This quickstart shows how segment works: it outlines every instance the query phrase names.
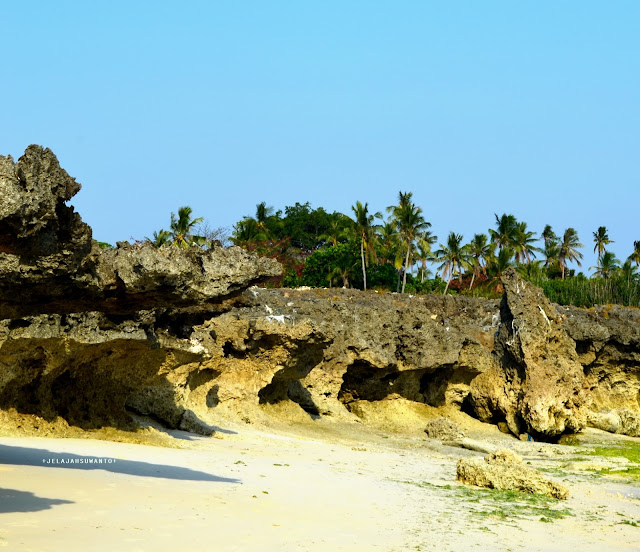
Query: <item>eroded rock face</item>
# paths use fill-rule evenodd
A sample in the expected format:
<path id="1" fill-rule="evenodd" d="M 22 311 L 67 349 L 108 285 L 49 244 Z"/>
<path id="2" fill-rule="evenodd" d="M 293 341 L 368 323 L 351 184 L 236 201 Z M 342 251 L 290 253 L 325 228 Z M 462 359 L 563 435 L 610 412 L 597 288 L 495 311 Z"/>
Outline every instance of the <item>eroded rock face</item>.
<path id="1" fill-rule="evenodd" d="M 125 244 L 107 252 L 96 247 L 90 229 L 66 203 L 80 188 L 48 150 L 32 145 L 16 164 L 9 156 L 0 159 L 0 408 L 51 418 L 58 416 L 79 427 L 129 426 L 131 412 L 152 416 L 167 426 L 210 434 L 221 417 L 253 421 L 274 413 L 309 420 L 321 416 L 374 423 L 389 413 L 415 420 L 428 407 L 471 408 L 483 422 L 505 422 L 513 434 L 528 433 L 547 439 L 581 429 L 587 422 L 607 430 L 637 435 L 640 427 L 640 319 L 637 309 L 603 307 L 589 310 L 553 307 L 536 288 L 507 271 L 504 282 L 506 293 L 500 308 L 496 301 L 459 297 L 426 296 L 416 297 L 347 290 L 269 290 L 249 287 L 280 272 L 277 262 L 252 256 L 240 249 L 184 250 Z"/>
<path id="2" fill-rule="evenodd" d="M 192 405 L 199 416 L 223 415 L 252 419 L 260 416 L 260 407 L 276 406 L 288 402 L 295 403 L 308 417 L 329 416 L 338 419 L 355 420 L 362 401 L 379 401 L 400 398 L 433 406 L 460 405 L 469 393 L 469 385 L 473 378 L 491 365 L 492 324 L 497 307 L 496 302 L 436 297 L 414 297 L 367 293 L 350 290 L 272 290 L 253 288 L 244 293 L 245 306 L 208 320 L 194 329 L 193 339 L 207 351 L 207 358 L 202 361 L 201 368 L 216 376 L 200 389 L 199 405 Z M 151 396 L 158 392 L 161 382 L 146 391 Z M 150 400 L 144 410 L 153 408 Z M 204 405 L 216 404 L 214 410 Z"/>
<path id="3" fill-rule="evenodd" d="M 398 398 L 435 406 L 460 405 L 469 392 L 469 384 L 475 376 L 492 364 L 490 345 L 497 304 L 491 301 L 482 302 L 438 297 L 417 298 L 370 294 L 347 290 L 270 290 L 253 288 L 234 298 L 234 309 L 213 314 L 208 310 L 199 313 L 189 309 L 154 309 L 126 315 L 100 312 L 43 315 L 0 321 L 0 406 L 49 418 L 59 415 L 77 426 L 126 425 L 129 411 L 152 416 L 168 427 L 205 429 L 222 418 L 259 420 L 265 408 L 293 404 L 307 420 L 320 415 L 355 421 L 363 403 Z"/>
<path id="4" fill-rule="evenodd" d="M 127 427 L 131 425 L 125 407 L 127 398 L 161 373 L 168 373 L 191 363 L 198 364 L 201 356 L 184 348 L 164 347 L 156 340 L 150 339 L 154 331 L 154 318 L 151 313 L 140 313 L 126 322 L 118 324 L 110 317 L 101 313 L 82 313 L 73 315 L 50 315 L 0 322 L 0 409 L 15 408 L 18 412 L 38 415 L 49 420 L 59 416 L 74 425 L 86 428 L 106 426 Z"/>
<path id="5" fill-rule="evenodd" d="M 482 420 L 495 423 L 506 419 L 513 434 L 530 433 L 539 438 L 553 440 L 561 434 L 579 430 L 601 409 L 626 408 L 615 420 L 616 431 L 632 434 L 638 399 L 634 340 L 628 340 L 625 356 L 600 355 L 598 365 L 593 354 L 576 352 L 576 347 L 587 350 L 595 337 L 610 336 L 600 350 L 615 349 L 615 327 L 588 326 L 574 321 L 589 311 L 557 309 L 528 283 L 523 290 L 514 278 L 506 282 L 507 298 L 502 305 L 502 323 L 498 331 L 498 305 L 494 301 L 435 296 L 417 297 L 369 293 L 352 290 L 270 290 L 255 288 L 243 292 L 241 305 L 195 326 L 189 339 L 205 352 L 198 368 L 197 385 L 188 382 L 189 372 L 173 371 L 171 384 L 159 377 L 131 400 L 140 412 L 153 413 L 161 397 L 179 390 L 182 404 L 213 425 L 218 416 L 251 420 L 260 419 L 266 409 L 285 407 L 287 416 L 297 407 L 302 420 L 325 416 L 347 420 L 369 420 L 380 403 L 409 404 L 465 408 L 468 400 Z M 625 390 L 616 403 L 604 402 L 612 387 Z M 596 381 L 591 374 L 595 366 L 609 377 Z M 615 374 L 630 374 L 628 381 L 623 377 L 614 380 Z M 622 309 L 626 317 L 633 309 Z"/>
<path id="6" fill-rule="evenodd" d="M 53 152 L 38 146 L 30 146 L 16 164 L 10 157 L 0 157 L 0 319 L 14 319 L 41 314 L 57 314 L 96 311 L 114 314 L 128 314 L 150 309 L 191 307 L 195 305 L 203 312 L 202 303 L 216 305 L 253 284 L 280 273 L 280 266 L 273 260 L 249 255 L 240 248 L 225 249 L 218 247 L 205 251 L 199 248 L 184 250 L 173 248 L 157 249 L 148 244 L 138 245 L 121 244 L 116 250 L 100 250 L 91 238 L 91 230 L 66 202 L 80 190 L 80 185 L 61 168 Z"/>
<path id="7" fill-rule="evenodd" d="M 606 431 L 640 437 L 640 313 L 638 309 L 613 305 L 603 305 L 588 309 L 579 309 L 572 307 L 557 307 L 566 319 L 565 325 L 569 336 L 575 341 L 579 359 L 584 369 L 587 391 L 588 424 Z"/>
<path id="8" fill-rule="evenodd" d="M 64 261 L 71 252 L 67 246 L 73 243 L 75 249 L 81 249 L 85 255 L 91 247 L 91 230 L 65 202 L 70 200 L 82 187 L 60 167 L 57 159 L 51 150 L 31 144 L 16 164 L 10 156 L 0 156 L 0 252 L 31 258 L 55 255 L 59 253 L 58 264 Z"/>
<path id="9" fill-rule="evenodd" d="M 501 323 L 496 339 L 495 353 L 497 361 L 493 368 L 476 378 L 471 386 L 471 397 L 474 410 L 481 420 L 495 422 L 506 421 L 511 432 L 515 434 L 529 433 L 542 438 L 554 438 L 564 433 L 574 433 L 585 427 L 587 420 L 586 397 L 586 383 L 582 366 L 575 348 L 575 342 L 569 337 L 562 317 L 545 297 L 540 289 L 522 280 L 514 269 L 508 269 L 502 279 L 505 291 L 501 305 Z"/>
<path id="10" fill-rule="evenodd" d="M 31 145 L 16 164 L 10 157 L 0 157 L 0 352 L 0 406 L 49 418 L 58 415 L 81 427 L 127 424 L 127 400 L 150 382 L 160 379 L 171 387 L 171 379 L 185 371 L 188 380 L 198 379 L 199 364 L 207 353 L 192 337 L 194 326 L 238 303 L 245 288 L 281 272 L 278 262 L 250 255 L 238 248 L 203 250 L 156 249 L 149 245 L 121 244 L 118 249 L 103 251 L 91 240 L 91 230 L 66 202 L 81 189 L 79 184 L 62 169 L 52 151 Z M 178 426 L 185 410 L 180 401 L 180 390 L 172 388 L 158 409 L 168 425 Z"/>
<path id="11" fill-rule="evenodd" d="M 80 185 L 61 168 L 53 152 L 38 146 L 29 146 L 24 154 L 16 164 L 11 157 L 0 156 L 0 259 L 0 318 L 19 317 L 23 310 L 19 305 L 46 302 L 57 292 L 63 295 L 73 290 L 62 283 L 71 275 L 89 270 L 86 266 L 92 247 L 91 230 L 66 202 L 80 190 Z"/>

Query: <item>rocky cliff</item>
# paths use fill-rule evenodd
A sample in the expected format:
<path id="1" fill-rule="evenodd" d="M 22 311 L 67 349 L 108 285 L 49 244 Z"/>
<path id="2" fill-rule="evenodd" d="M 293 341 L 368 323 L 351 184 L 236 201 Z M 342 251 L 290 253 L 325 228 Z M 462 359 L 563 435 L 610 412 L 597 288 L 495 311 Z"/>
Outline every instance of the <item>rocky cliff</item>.
<path id="1" fill-rule="evenodd" d="M 570 337 L 564 324 L 564 319 L 545 297 L 540 289 L 520 279 L 515 269 L 508 269 L 501 278 L 505 291 L 501 304 L 500 313 L 501 323 L 496 337 L 495 360 L 494 366 L 473 381 L 470 397 L 474 411 L 482 421 L 505 421 L 510 431 L 516 435 L 527 433 L 540 437 L 555 437 L 567 432 L 577 432 L 586 426 L 585 392 L 586 388 L 583 368 L 578 359 L 575 343 Z"/>
<path id="2" fill-rule="evenodd" d="M 591 309 L 580 309 L 568 307 L 556 307 L 563 319 L 569 337 L 574 341 L 578 359 L 584 371 L 586 392 L 585 401 L 588 424 L 606 431 L 640 437 L 640 310 L 616 305 L 601 305 Z"/>
<path id="3" fill-rule="evenodd" d="M 202 359 L 203 348 L 191 338 L 194 326 L 232 308 L 245 288 L 280 273 L 280 266 L 272 260 L 249 255 L 239 248 L 183 249 L 121 244 L 114 250 L 101 250 L 91 236 L 91 230 L 66 202 L 81 189 L 79 184 L 62 169 L 52 151 L 31 145 L 16 164 L 11 157 L 0 157 L 0 372 L 0 408 L 10 408 L 51 419 L 59 416 L 80 427 L 94 427 L 106 424 L 127 425 L 129 418 L 124 408 L 130 395 L 160 374 L 170 374 Z"/>
<path id="4" fill-rule="evenodd" d="M 223 419 L 261 421 L 277 415 L 312 422 L 319 419 L 367 422 L 374 411 L 384 416 L 382 405 L 398 405 L 394 413 L 408 412 L 407 405 L 463 410 L 489 423 L 504 422 L 511 432 L 552 440 L 590 424 L 612 431 L 640 436 L 640 318 L 638 310 L 612 306 L 586 310 L 552 306 L 537 288 L 521 281 L 513 270 L 504 274 L 505 295 L 502 302 L 453 296 L 408 296 L 337 289 L 265 289 L 251 286 L 280 272 L 276 262 L 246 254 L 241 249 L 183 250 L 124 244 L 111 252 L 97 249 L 89 228 L 66 203 L 80 188 L 49 151 L 32 145 L 18 162 L 0 157 L 0 373 L 0 408 L 53 420 L 59 417 L 83 429 L 107 425 L 132 428 L 131 413 L 148 415 L 168 426 L 208 433 Z"/>

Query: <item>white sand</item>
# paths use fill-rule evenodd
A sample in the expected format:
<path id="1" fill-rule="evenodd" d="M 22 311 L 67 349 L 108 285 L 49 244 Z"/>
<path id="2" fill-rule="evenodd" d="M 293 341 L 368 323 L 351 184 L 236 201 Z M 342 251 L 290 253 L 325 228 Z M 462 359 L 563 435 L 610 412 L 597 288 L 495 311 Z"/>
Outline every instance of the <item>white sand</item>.
<path id="1" fill-rule="evenodd" d="M 240 425 L 236 434 L 225 434 L 223 439 L 190 437 L 186 450 L 87 440 L 31 438 L 0 438 L 0 546 L 12 551 L 102 550 L 137 551 L 283 551 L 528 550 L 597 552 L 640 549 L 640 528 L 620 522 L 640 521 L 640 494 L 636 488 L 583 476 L 572 476 L 567 483 L 572 497 L 556 506 L 572 513 L 551 523 L 541 523 L 539 514 L 505 519 L 485 514 L 491 509 L 454 481 L 456 457 L 473 453 L 449 448 L 419 437 L 403 438 L 372 433 L 347 435 L 271 433 Z M 116 463 L 99 465 L 75 464 L 43 464 L 43 460 L 64 460 L 89 457 L 112 458 Z"/>

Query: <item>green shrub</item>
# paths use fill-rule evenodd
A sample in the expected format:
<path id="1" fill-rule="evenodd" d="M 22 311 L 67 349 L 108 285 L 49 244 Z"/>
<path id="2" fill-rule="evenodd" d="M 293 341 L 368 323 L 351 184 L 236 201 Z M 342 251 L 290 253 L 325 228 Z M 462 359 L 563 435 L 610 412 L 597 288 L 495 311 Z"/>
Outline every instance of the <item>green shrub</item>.
<path id="1" fill-rule="evenodd" d="M 589 308 L 599 304 L 617 304 L 627 306 L 640 307 L 640 282 L 619 277 L 614 277 L 605 279 L 601 278 L 587 279 L 584 275 L 562 280 L 550 280 L 534 281 L 533 283 L 541 288 L 550 301 L 563 305 L 571 305 L 579 307 Z"/>

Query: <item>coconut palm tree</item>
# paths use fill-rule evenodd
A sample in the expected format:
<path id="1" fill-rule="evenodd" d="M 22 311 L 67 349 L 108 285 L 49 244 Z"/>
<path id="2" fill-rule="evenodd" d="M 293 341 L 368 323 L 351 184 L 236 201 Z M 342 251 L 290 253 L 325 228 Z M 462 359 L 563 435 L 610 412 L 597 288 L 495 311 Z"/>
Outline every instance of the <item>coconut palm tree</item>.
<path id="1" fill-rule="evenodd" d="M 327 231 L 319 236 L 320 240 L 325 242 L 325 246 L 334 246 L 347 240 L 349 236 L 348 227 L 354 221 L 343 215 L 342 217 L 331 220 Z"/>
<path id="2" fill-rule="evenodd" d="M 475 234 L 471 241 L 467 246 L 469 260 L 473 273 L 469 288 L 472 289 L 475 279 L 480 276 L 481 273 L 486 272 L 485 270 L 487 261 L 491 256 L 493 247 L 488 241 L 487 235 L 483 233 L 479 234 Z"/>
<path id="3" fill-rule="evenodd" d="M 267 224 L 274 215 L 274 208 L 271 206 L 267 206 L 264 201 L 256 205 L 256 209 L 255 220 L 256 221 L 258 230 L 263 234 L 268 236 L 270 232 L 267 226 Z"/>
<path id="4" fill-rule="evenodd" d="M 535 258 L 540 249 L 532 245 L 537 239 L 535 232 L 527 231 L 527 222 L 518 222 L 515 227 L 512 245 L 514 250 L 516 263 L 521 264 L 531 262 L 531 257 Z"/>
<path id="5" fill-rule="evenodd" d="M 146 238 L 151 241 L 155 247 L 160 247 L 167 244 L 171 244 L 171 232 L 162 229 L 158 231 L 154 231 L 153 235 L 153 239 Z"/>
<path id="6" fill-rule="evenodd" d="M 400 249 L 400 241 L 397 230 L 397 227 L 393 220 L 388 220 L 378 227 L 378 244 L 380 245 L 383 262 L 389 264 L 393 264 L 398 256 L 398 253 Z"/>
<path id="7" fill-rule="evenodd" d="M 255 217 L 247 216 L 235 225 L 233 235 L 230 239 L 234 244 L 246 247 L 259 242 L 264 242 L 273 239 L 272 233 L 269 227 L 269 223 L 274 219 L 274 207 L 267 206 L 266 202 L 262 202 L 256 205 L 256 210 Z"/>
<path id="8" fill-rule="evenodd" d="M 562 279 L 565 279 L 565 271 L 567 262 L 575 262 L 578 266 L 582 266 L 579 260 L 583 258 L 583 254 L 577 250 L 579 248 L 584 247 L 582 243 L 580 243 L 577 231 L 573 228 L 566 229 L 562 240 L 559 244 L 558 257 L 558 263 L 561 269 Z"/>
<path id="9" fill-rule="evenodd" d="M 427 265 L 427 261 L 431 259 L 432 255 L 430 249 L 426 249 L 419 243 L 416 248 L 414 252 L 416 262 L 420 263 L 418 274 L 420 278 L 420 282 L 422 283 L 428 278 L 431 273 Z"/>
<path id="10" fill-rule="evenodd" d="M 401 209 L 412 203 L 412 192 L 405 192 L 399 191 L 398 196 L 398 204 L 396 205 L 387 206 L 386 211 L 393 217 L 398 209 Z"/>
<path id="11" fill-rule="evenodd" d="M 236 245 L 246 247 L 252 244 L 266 240 L 267 238 L 266 234 L 262 231 L 260 229 L 256 220 L 250 217 L 246 217 L 234 225 L 232 237 L 229 239 Z"/>
<path id="12" fill-rule="evenodd" d="M 607 279 L 611 277 L 620 267 L 619 264 L 619 260 L 615 256 L 613 252 L 605 251 L 599 259 L 598 261 L 598 265 L 594 267 L 589 267 L 592 269 L 598 269 L 594 272 L 594 276 Z"/>
<path id="13" fill-rule="evenodd" d="M 560 251 L 560 244 L 554 241 L 546 244 L 543 252 L 545 256 L 544 265 L 547 269 L 558 264 L 558 258 Z"/>
<path id="14" fill-rule="evenodd" d="M 637 280 L 639 275 L 638 272 L 638 267 L 633 265 L 630 260 L 626 260 L 622 266 L 619 270 L 620 276 L 629 283 L 629 282 Z"/>
<path id="15" fill-rule="evenodd" d="M 446 295 L 452 279 L 455 274 L 460 275 L 463 268 L 468 265 L 467 258 L 467 251 L 466 247 L 462 245 L 463 235 L 452 232 L 448 236 L 446 245 L 440 244 L 440 248 L 435 253 L 435 261 L 443 263 L 437 268 L 442 271 L 442 277 L 447 279 L 447 284 L 444 291 Z"/>
<path id="16" fill-rule="evenodd" d="M 544 266 L 542 261 L 532 261 L 525 264 L 520 264 L 517 268 L 518 273 L 524 278 L 530 281 L 536 281 L 540 280 L 544 278 L 545 274 Z"/>
<path id="17" fill-rule="evenodd" d="M 191 217 L 192 211 L 191 207 L 185 206 L 179 208 L 177 218 L 174 213 L 171 213 L 170 234 L 172 245 L 183 248 L 187 248 L 193 245 L 203 245 L 205 241 L 204 237 L 193 234 L 194 227 L 205 220 L 201 217 L 193 219 Z"/>
<path id="18" fill-rule="evenodd" d="M 545 250 L 547 246 L 553 243 L 558 243 L 558 238 L 552 229 L 551 225 L 547 224 L 544 228 L 541 236 L 544 241 Z"/>
<path id="19" fill-rule="evenodd" d="M 606 246 L 615 242 L 609 239 L 607 228 L 604 226 L 600 226 L 596 232 L 593 232 L 594 240 L 595 244 L 594 249 L 594 254 L 597 250 L 598 258 L 598 262 L 600 263 L 601 258 L 606 251 Z"/>
<path id="20" fill-rule="evenodd" d="M 517 226 L 517 221 L 514 215 L 503 214 L 500 218 L 497 214 L 494 214 L 496 221 L 496 230 L 489 229 L 489 231 L 491 242 L 496 244 L 500 250 L 507 248 L 513 247 L 516 238 Z"/>
<path id="21" fill-rule="evenodd" d="M 636 266 L 640 266 L 640 240 L 638 241 L 634 241 L 634 249 L 630 256 L 626 259 L 630 262 L 635 262 Z"/>
<path id="22" fill-rule="evenodd" d="M 272 206 L 268 206 L 264 201 L 256 205 L 256 213 L 255 218 L 258 224 L 264 224 L 270 217 L 274 215 L 274 209 Z"/>
<path id="23" fill-rule="evenodd" d="M 421 263 L 420 272 L 422 284 L 430 272 L 427 266 L 427 261 L 431 260 L 432 256 L 431 246 L 437 241 L 437 236 L 433 235 L 430 231 L 426 231 L 422 235 L 418 237 L 417 244 L 415 251 L 416 260 Z"/>
<path id="24" fill-rule="evenodd" d="M 354 225 L 354 230 L 360 241 L 360 251 L 361 255 L 364 290 L 367 290 L 366 268 L 369 263 L 369 256 L 375 256 L 374 242 L 377 228 L 374 224 L 375 218 L 382 218 L 381 213 L 369 214 L 368 209 L 368 203 L 363 204 L 358 200 L 352 208 L 355 216 Z"/>
<path id="25" fill-rule="evenodd" d="M 344 288 L 349 288 L 350 284 L 349 280 L 353 274 L 353 271 L 357 268 L 357 264 L 350 263 L 348 258 L 343 258 L 333 267 L 328 277 L 330 284 L 330 288 L 334 279 L 339 278 L 341 279 Z"/>
<path id="26" fill-rule="evenodd" d="M 552 229 L 551 225 L 546 224 L 541 234 L 544 244 L 542 251 L 545 257 L 544 262 L 544 266 L 547 270 L 547 275 L 550 276 L 550 269 L 558 265 L 558 258 L 560 250 L 559 239 L 558 237 Z"/>
<path id="27" fill-rule="evenodd" d="M 403 272 L 403 277 L 401 293 L 404 293 L 406 285 L 407 274 L 413 263 L 412 256 L 416 241 L 432 224 L 427 222 L 422 214 L 422 209 L 412 202 L 412 193 L 409 192 L 405 193 L 400 192 L 398 205 L 391 208 L 393 219 L 397 227 L 405 252 L 405 258 Z"/>
<path id="28" fill-rule="evenodd" d="M 431 246 L 437 242 L 437 236 L 430 231 L 426 231 L 418 237 L 418 244 L 420 245 L 429 251 L 431 250 Z"/>
<path id="29" fill-rule="evenodd" d="M 487 265 L 486 270 L 489 282 L 497 280 L 507 268 L 513 265 L 513 260 L 514 254 L 513 250 L 509 248 L 506 248 L 498 251 L 497 256 L 494 252 L 487 260 Z"/>

